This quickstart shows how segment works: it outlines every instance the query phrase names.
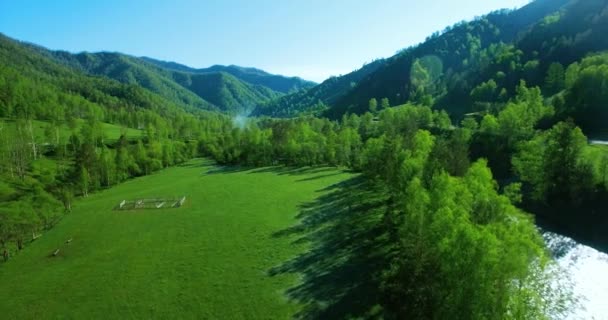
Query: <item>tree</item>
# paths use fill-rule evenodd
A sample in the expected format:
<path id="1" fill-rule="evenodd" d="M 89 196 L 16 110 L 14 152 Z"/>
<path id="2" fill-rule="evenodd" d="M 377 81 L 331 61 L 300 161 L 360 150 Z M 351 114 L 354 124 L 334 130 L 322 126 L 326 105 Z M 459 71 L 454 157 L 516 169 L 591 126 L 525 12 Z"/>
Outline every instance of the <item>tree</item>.
<path id="1" fill-rule="evenodd" d="M 549 94 L 554 94 L 564 89 L 565 87 L 565 73 L 563 65 L 559 63 L 553 63 L 549 66 L 545 80 L 545 86 Z"/>
<path id="2" fill-rule="evenodd" d="M 72 203 L 74 195 L 73 194 L 72 190 L 69 188 L 64 186 L 64 187 L 60 189 L 60 194 L 59 196 L 62 203 L 66 212 L 71 212 L 72 210 Z"/>
<path id="3" fill-rule="evenodd" d="M 470 96 L 475 104 L 477 110 L 484 111 L 489 111 L 495 102 L 497 98 L 497 91 L 498 87 L 496 82 L 492 79 L 482 83 L 470 91 Z"/>
<path id="4" fill-rule="evenodd" d="M 108 187 L 114 184 L 114 180 L 117 174 L 116 172 L 115 157 L 113 153 L 105 145 L 101 147 L 101 152 L 99 158 L 99 162 L 101 181 L 101 185 Z"/>
<path id="5" fill-rule="evenodd" d="M 28 132 L 26 121 L 17 120 L 15 123 L 15 130 L 5 130 L 3 135 L 4 139 L 2 149 L 4 155 L 8 161 L 0 165 L 5 165 L 5 171 L 7 171 L 11 177 L 15 176 L 23 180 L 25 177 L 30 164 L 33 159 L 33 155 L 32 150 L 29 145 L 32 141 Z"/>
<path id="6" fill-rule="evenodd" d="M 498 115 L 497 119 L 499 127 L 498 129 L 501 136 L 507 139 L 509 145 L 513 146 L 519 141 L 532 137 L 535 127 L 540 120 L 546 117 L 551 116 L 554 112 L 552 107 L 544 105 L 543 99 L 539 87 L 528 88 L 522 80 L 517 88 L 517 95 L 514 101 L 510 102 Z M 482 129 L 484 125 L 482 121 Z"/>
<path id="7" fill-rule="evenodd" d="M 378 103 L 376 99 L 377 98 L 374 98 L 370 99 L 368 104 L 368 108 L 371 113 L 376 113 L 378 110 Z"/>
<path id="8" fill-rule="evenodd" d="M 566 88 L 571 88 L 575 83 L 578 78 L 580 70 L 580 65 L 576 62 L 568 66 L 568 67 L 565 72 L 565 76 L 564 83 Z"/>
<path id="9" fill-rule="evenodd" d="M 431 318 L 444 319 L 504 319 L 516 314 L 522 319 L 542 317 L 549 310 L 564 311 L 563 303 L 570 296 L 565 290 L 554 296 L 545 293 L 556 290 L 552 287 L 558 274 L 552 273 L 551 263 L 539 234 L 526 215 L 512 205 L 507 197 L 497 192 L 497 186 L 485 161 L 475 162 L 462 178 L 451 177 L 445 173 L 437 173 L 427 187 L 419 178 L 412 179 L 407 185 L 403 198 L 398 240 L 396 244 L 394 258 L 383 275 L 382 289 L 385 295 L 386 308 L 391 317 L 405 319 Z"/>
<path id="10" fill-rule="evenodd" d="M 577 77 L 567 91 L 565 101 L 565 110 L 560 110 L 564 118 L 570 116 L 588 133 L 594 133 L 601 132 L 605 127 L 608 116 L 608 86 L 606 86 L 606 80 L 608 77 L 608 54 L 587 57 L 581 62 Z M 569 76 L 569 82 L 573 81 L 571 78 L 575 76 Z M 576 73 L 576 70 L 568 72 Z"/>
<path id="11" fill-rule="evenodd" d="M 380 106 L 380 110 L 384 110 L 389 108 L 390 107 L 390 103 L 388 98 L 383 98 L 382 100 L 381 98 Z"/>
<path id="12" fill-rule="evenodd" d="M 89 190 L 90 186 L 90 178 L 88 170 L 82 165 L 78 168 L 78 178 L 77 183 L 80 189 L 81 193 L 84 197 L 87 197 L 88 195 Z"/>
<path id="13" fill-rule="evenodd" d="M 137 165 L 137 169 L 138 167 L 141 171 L 137 173 L 146 175 L 150 173 L 150 168 L 148 156 L 145 148 L 141 140 L 138 140 L 134 150 L 133 152 L 133 156 L 134 160 Z"/>
<path id="14" fill-rule="evenodd" d="M 587 144 L 587 140 L 580 129 L 571 122 L 560 122 L 548 131 L 521 145 L 519 151 L 513 158 L 513 165 L 516 172 L 523 181 L 531 185 L 533 189 L 532 199 L 550 203 L 556 201 L 578 204 L 592 193 L 594 187 L 591 169 L 585 162 L 583 156 L 583 151 Z"/>

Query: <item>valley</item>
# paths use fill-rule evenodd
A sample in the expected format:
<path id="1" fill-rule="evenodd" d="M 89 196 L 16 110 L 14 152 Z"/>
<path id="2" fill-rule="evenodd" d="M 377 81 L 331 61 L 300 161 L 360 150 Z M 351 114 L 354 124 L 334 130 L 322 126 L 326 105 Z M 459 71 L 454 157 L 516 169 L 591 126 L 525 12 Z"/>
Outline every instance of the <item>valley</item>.
<path id="1" fill-rule="evenodd" d="M 500 0 L 514 9 L 499 9 L 486 3 L 429 1 L 448 13 L 393 1 L 353 6 L 314 2 L 211 3 L 185 2 L 140 6 L 109 2 L 58 4 L 47 13 L 43 4 L 19 9 L 20 3 L 0 4 L 0 271 L 0 314 L 9 319 L 103 318 L 164 319 L 605 319 L 608 312 L 601 302 L 608 293 L 604 275 L 608 267 L 608 149 L 605 137 L 608 128 L 608 3 L 603 0 Z M 33 23 L 74 11 L 83 13 L 53 20 L 46 28 L 32 28 Z M 453 21 L 439 31 L 424 33 L 428 22 Z M 316 82 L 270 70 L 312 75 Z M 419 43 L 399 40 L 410 36 L 425 39 Z M 80 21 L 81 28 L 71 28 L 67 21 Z M 453 23 L 459 15 L 475 18 Z M 117 18 L 129 12 L 138 19 Z"/>
<path id="2" fill-rule="evenodd" d="M 0 281 L 4 284 L 0 289 L 0 308 L 7 319 L 51 318 L 99 318 L 128 316 L 133 318 L 168 317 L 177 313 L 186 318 L 289 318 L 302 307 L 287 298 L 284 292 L 302 280 L 297 274 L 272 274 L 272 270 L 302 254 L 310 246 L 305 242 L 295 246 L 298 236 L 277 236 L 297 224 L 302 208 L 324 194 L 334 185 L 351 178 L 351 174 L 328 168 L 308 168 L 296 169 L 272 167 L 251 170 L 218 166 L 207 160 L 197 159 L 153 175 L 133 180 L 74 202 L 72 211 L 56 226 L 34 241 L 0 268 Z M 188 200 L 179 208 L 130 210 L 113 210 L 123 199 L 186 195 Z M 57 257 L 51 254 L 60 248 Z"/>

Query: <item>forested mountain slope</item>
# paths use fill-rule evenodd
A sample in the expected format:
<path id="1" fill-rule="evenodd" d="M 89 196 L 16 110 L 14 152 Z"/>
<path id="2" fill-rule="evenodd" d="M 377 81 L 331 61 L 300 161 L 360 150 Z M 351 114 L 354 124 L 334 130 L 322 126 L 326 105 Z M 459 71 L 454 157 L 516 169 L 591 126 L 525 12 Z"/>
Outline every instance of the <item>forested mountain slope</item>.
<path id="1" fill-rule="evenodd" d="M 137 128 L 161 118 L 165 121 L 173 119 L 188 112 L 197 112 L 201 110 L 192 105 L 178 101 L 174 101 L 137 85 L 124 84 L 108 78 L 90 76 L 59 63 L 31 47 L 0 35 L 0 117 L 11 118 L 37 119 L 55 121 L 69 121 L 73 119 L 92 117 L 103 121 Z"/>
<path id="2" fill-rule="evenodd" d="M 158 94 L 175 103 L 188 105 L 195 108 L 233 113 L 248 111 L 258 104 L 264 103 L 276 98 L 290 91 L 311 87 L 314 83 L 308 82 L 298 78 L 289 78 L 270 74 L 257 69 L 232 66 L 227 67 L 217 66 L 206 69 L 194 69 L 174 63 L 158 61 L 148 58 L 139 58 L 123 54 L 108 52 L 72 54 L 64 51 L 51 51 L 39 46 L 24 43 L 2 36 L 0 40 L 7 47 L 38 55 L 56 63 L 90 75 L 106 77 L 130 85 L 138 85 Z"/>
<path id="3" fill-rule="evenodd" d="M 515 90 L 520 80 L 524 80 L 530 85 L 541 86 L 544 95 L 549 97 L 563 89 L 546 83 L 548 73 L 559 71 L 558 63 L 563 68 L 591 53 L 608 49 L 608 38 L 603 36 L 608 30 L 608 2 L 601 0 L 536 0 L 518 10 L 503 10 L 494 12 L 469 22 L 462 22 L 434 34 L 421 44 L 403 50 L 391 58 L 380 60 L 350 74 L 329 80 L 314 88 L 283 97 L 265 104 L 256 109 L 255 114 L 278 116 L 288 116 L 315 111 L 326 110 L 323 114 L 332 118 L 337 118 L 346 113 L 363 113 L 369 109 L 370 99 L 388 99 L 390 105 L 398 105 L 410 101 L 446 110 L 452 117 L 459 118 L 466 113 L 477 112 L 499 107 L 516 94 Z M 332 92 L 331 98 L 318 92 Z M 330 86 L 339 81 L 341 86 Z"/>
<path id="4" fill-rule="evenodd" d="M 117 53 L 82 53 L 74 55 L 63 52 L 52 52 L 51 54 L 60 61 L 87 73 L 111 78 L 126 83 L 139 85 L 174 101 L 178 101 L 200 108 L 234 113 L 243 111 L 252 105 L 268 101 L 279 96 L 281 94 L 263 86 L 247 83 L 229 74 L 220 72 L 209 72 L 195 73 L 166 69 L 143 59 Z"/>
<path id="5" fill-rule="evenodd" d="M 537 33 L 556 19 L 557 13 L 580 16 L 576 9 L 587 6 L 592 1 L 600 5 L 600 1 L 537 0 L 516 11 L 498 11 L 467 23 L 460 23 L 430 37 L 423 43 L 415 47 L 407 49 L 390 59 L 388 63 L 335 104 L 329 115 L 336 116 L 348 111 L 359 112 L 366 111 L 368 99 L 385 97 L 398 104 L 409 100 L 427 104 L 444 109 L 456 116 L 474 110 L 470 93 L 476 86 L 494 77 L 499 81 L 497 91 L 506 90 L 504 98 L 513 97 L 515 87 L 521 78 L 535 85 L 542 81 L 551 59 L 547 54 L 551 48 L 542 48 L 546 39 L 537 37 Z M 524 40 L 536 44 L 526 46 L 535 49 L 524 51 L 519 48 L 519 43 Z M 587 13 L 602 12 L 596 8 Z M 561 29 L 560 34 L 570 34 Z M 584 20 L 577 23 L 589 24 Z"/>
<path id="6" fill-rule="evenodd" d="M 198 108 L 212 110 L 219 110 L 220 106 L 213 105 L 200 96 L 177 83 L 173 78 L 172 73 L 142 61 L 137 58 L 117 53 L 104 52 L 96 53 L 86 53 L 73 54 L 63 51 L 48 51 L 44 49 L 40 49 L 40 51 L 59 63 L 73 68 L 77 70 L 91 75 L 107 77 L 128 84 L 135 84 L 143 87 L 161 95 L 170 100 L 187 104 Z"/>
<path id="7" fill-rule="evenodd" d="M 302 90 L 282 97 L 260 105 L 253 111 L 253 115 L 266 115 L 276 117 L 287 117 L 294 116 L 301 113 L 319 113 L 325 110 L 328 105 L 332 105 L 344 95 L 355 87 L 359 81 L 366 78 L 384 64 L 386 60 L 380 59 L 365 65 L 359 69 L 348 74 L 331 78 L 316 86 L 307 90 Z"/>
<path id="8" fill-rule="evenodd" d="M 302 79 L 298 77 L 288 77 L 280 75 L 275 75 L 256 68 L 250 68 L 233 65 L 226 66 L 220 65 L 215 65 L 208 68 L 195 69 L 190 67 L 173 62 L 160 61 L 152 58 L 143 57 L 142 59 L 166 69 L 199 74 L 222 72 L 230 74 L 239 79 L 253 85 L 259 85 L 264 86 L 281 93 L 288 93 L 302 89 L 307 89 L 316 85 L 316 83 Z"/>

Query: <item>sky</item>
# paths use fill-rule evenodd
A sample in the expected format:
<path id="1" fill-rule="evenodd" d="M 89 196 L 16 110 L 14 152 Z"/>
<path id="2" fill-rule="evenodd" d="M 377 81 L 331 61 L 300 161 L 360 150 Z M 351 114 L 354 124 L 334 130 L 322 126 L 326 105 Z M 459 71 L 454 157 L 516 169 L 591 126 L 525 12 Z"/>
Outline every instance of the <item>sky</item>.
<path id="1" fill-rule="evenodd" d="M 389 57 L 401 49 L 422 42 L 430 34 L 462 20 L 469 20 L 497 9 L 522 7 L 530 0 L 309 0 L 98 0 L 0 0 L 0 33 L 24 41 L 35 43 L 51 49 L 78 52 L 115 51 L 137 56 L 145 56 L 168 61 L 173 61 L 197 68 L 202 68 L 217 64 L 255 67 L 273 73 L 299 77 L 319 82 L 329 77 L 348 73 L 375 59 Z"/>

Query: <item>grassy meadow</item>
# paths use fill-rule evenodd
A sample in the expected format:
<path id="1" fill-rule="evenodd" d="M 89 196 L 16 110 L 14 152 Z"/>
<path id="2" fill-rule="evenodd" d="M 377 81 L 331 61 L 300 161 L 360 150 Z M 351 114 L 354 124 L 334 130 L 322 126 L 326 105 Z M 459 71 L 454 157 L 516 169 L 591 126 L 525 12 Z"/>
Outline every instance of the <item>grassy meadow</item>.
<path id="1" fill-rule="evenodd" d="M 302 279 L 308 268 L 292 272 L 282 272 L 293 260 L 315 251 L 310 241 L 298 241 L 303 210 L 329 194 L 338 183 L 354 179 L 351 174 L 328 168 L 289 169 L 281 167 L 246 170 L 237 168 L 214 166 L 211 162 L 199 159 L 152 175 L 132 180 L 110 189 L 92 195 L 75 203 L 73 212 L 69 214 L 56 226 L 0 267 L 0 313 L 4 319 L 94 319 L 156 318 L 207 319 L 288 319 L 304 310 L 304 302 L 289 291 L 304 285 Z M 186 195 L 187 200 L 182 208 L 122 211 L 112 209 L 122 200 L 156 197 L 176 197 Z M 56 248 L 61 250 L 56 257 L 51 257 Z"/>

